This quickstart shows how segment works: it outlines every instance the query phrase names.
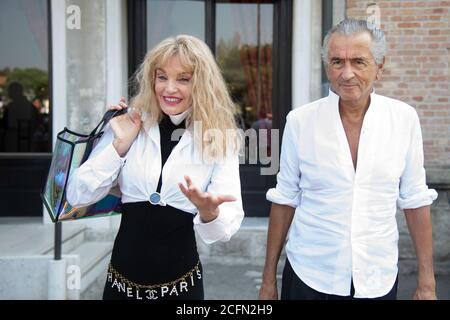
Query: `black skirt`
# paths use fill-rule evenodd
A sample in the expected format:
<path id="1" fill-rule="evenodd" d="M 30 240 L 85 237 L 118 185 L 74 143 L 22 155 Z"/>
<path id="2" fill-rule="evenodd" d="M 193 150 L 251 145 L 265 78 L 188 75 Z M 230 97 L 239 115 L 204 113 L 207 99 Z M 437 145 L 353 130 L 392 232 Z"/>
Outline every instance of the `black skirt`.
<path id="1" fill-rule="evenodd" d="M 152 205 L 148 202 L 124 203 L 123 205 L 121 225 L 115 240 L 103 295 L 103 299 L 107 300 L 114 299 L 146 300 L 150 301 L 165 300 L 204 300 L 202 267 L 199 259 L 193 226 L 193 215 L 169 206 Z"/>

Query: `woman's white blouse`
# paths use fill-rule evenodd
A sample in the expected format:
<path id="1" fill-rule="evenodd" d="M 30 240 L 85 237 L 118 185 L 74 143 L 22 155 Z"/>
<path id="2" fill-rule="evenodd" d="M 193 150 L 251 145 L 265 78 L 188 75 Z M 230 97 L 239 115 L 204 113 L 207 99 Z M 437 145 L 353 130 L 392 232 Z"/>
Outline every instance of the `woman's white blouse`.
<path id="1" fill-rule="evenodd" d="M 86 162 L 71 174 L 67 189 L 67 199 L 72 206 L 81 207 L 97 202 L 107 195 L 112 187 L 118 183 L 122 194 L 122 203 L 149 201 L 150 195 L 156 191 L 161 169 L 160 133 L 158 125 L 143 127 L 124 158 L 120 158 L 112 144 L 114 137 L 113 133 L 109 126 Z M 187 129 L 169 156 L 162 170 L 161 205 L 168 205 L 194 215 L 199 211 L 180 190 L 178 184 L 180 182 L 186 185 L 184 177 L 186 174 L 200 190 L 219 195 L 233 195 L 237 200 L 233 202 L 225 202 L 219 206 L 220 213 L 216 219 L 207 223 L 202 222 L 198 214 L 194 218 L 194 227 L 202 239 L 207 243 L 212 243 L 218 241 L 227 241 L 236 233 L 240 226 L 244 215 L 242 204 L 239 170 L 239 160 L 238 155 L 229 156 L 220 162 L 210 163 L 202 160 L 194 146 L 191 130 Z"/>

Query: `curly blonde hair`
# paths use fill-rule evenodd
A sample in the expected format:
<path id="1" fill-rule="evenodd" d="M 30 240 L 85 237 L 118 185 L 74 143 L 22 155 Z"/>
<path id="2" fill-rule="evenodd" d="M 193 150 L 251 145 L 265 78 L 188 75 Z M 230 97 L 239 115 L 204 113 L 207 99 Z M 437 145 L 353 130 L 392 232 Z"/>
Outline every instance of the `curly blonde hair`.
<path id="1" fill-rule="evenodd" d="M 186 119 L 186 125 L 189 129 L 195 122 L 200 121 L 203 135 L 196 134 L 194 143 L 201 143 L 204 150 L 207 145 L 209 156 L 216 157 L 228 153 L 231 145 L 234 153 L 240 148 L 240 141 L 235 118 L 237 109 L 231 98 L 221 72 L 208 46 L 202 41 L 192 36 L 186 35 L 179 35 L 164 40 L 146 54 L 143 63 L 139 66 L 134 79 L 137 89 L 137 94 L 130 100 L 130 105 L 148 116 L 146 120 L 153 125 L 161 121 L 163 114 L 159 106 L 154 89 L 155 85 L 156 70 L 165 66 L 172 57 L 177 57 L 185 70 L 192 74 L 192 87 L 191 91 L 192 111 Z M 223 135 L 211 134 L 218 131 Z M 205 132 L 209 133 L 205 137 Z"/>

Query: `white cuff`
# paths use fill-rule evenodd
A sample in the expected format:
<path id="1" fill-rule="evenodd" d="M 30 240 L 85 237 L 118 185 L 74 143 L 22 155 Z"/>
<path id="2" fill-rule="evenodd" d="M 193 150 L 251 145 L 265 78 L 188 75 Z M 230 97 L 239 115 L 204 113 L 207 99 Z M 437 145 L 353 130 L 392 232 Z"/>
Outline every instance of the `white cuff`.
<path id="1" fill-rule="evenodd" d="M 193 220 L 195 229 L 205 243 L 210 244 L 216 242 L 220 240 L 224 241 L 228 241 L 231 237 L 231 236 L 227 234 L 227 224 L 225 220 L 223 212 L 220 212 L 218 216 L 213 220 L 209 222 L 202 222 L 199 214 L 196 215 Z"/>
<path id="2" fill-rule="evenodd" d="M 414 196 L 402 199 L 403 198 L 399 198 L 397 202 L 398 206 L 402 209 L 414 209 L 429 205 L 433 204 L 432 203 L 438 196 L 437 192 L 433 189 L 426 189 L 426 190 L 420 193 L 414 195 Z"/>
<path id="3" fill-rule="evenodd" d="M 301 191 L 296 194 L 291 198 L 284 196 L 279 190 L 275 188 L 272 188 L 267 191 L 266 195 L 266 199 L 269 201 L 282 205 L 287 205 L 291 207 L 295 208 L 300 205 L 300 201 Z"/>

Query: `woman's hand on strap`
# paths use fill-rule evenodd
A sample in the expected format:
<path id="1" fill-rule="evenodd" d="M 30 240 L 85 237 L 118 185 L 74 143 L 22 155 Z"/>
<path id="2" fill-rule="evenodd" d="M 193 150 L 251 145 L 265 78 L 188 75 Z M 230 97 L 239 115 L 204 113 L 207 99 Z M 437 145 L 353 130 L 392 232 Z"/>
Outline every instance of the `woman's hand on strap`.
<path id="1" fill-rule="evenodd" d="M 132 110 L 125 114 L 112 118 L 109 123 L 114 133 L 114 138 L 113 145 L 117 152 L 121 157 L 125 155 L 128 151 L 139 132 L 142 125 L 141 120 L 141 115 L 138 111 Z M 120 110 L 128 108 L 128 107 L 123 96 L 117 105 L 110 106 L 109 110 Z"/>

